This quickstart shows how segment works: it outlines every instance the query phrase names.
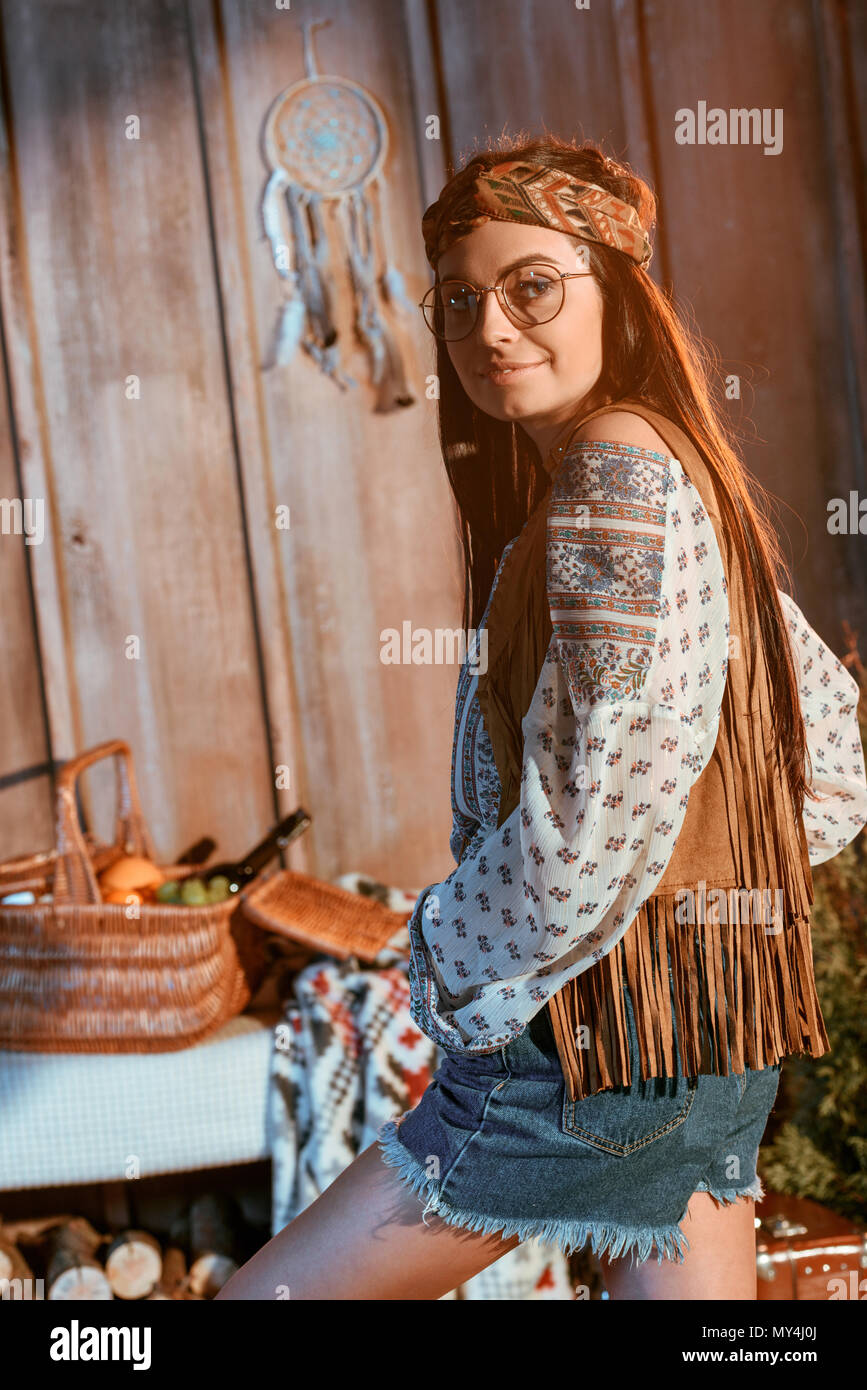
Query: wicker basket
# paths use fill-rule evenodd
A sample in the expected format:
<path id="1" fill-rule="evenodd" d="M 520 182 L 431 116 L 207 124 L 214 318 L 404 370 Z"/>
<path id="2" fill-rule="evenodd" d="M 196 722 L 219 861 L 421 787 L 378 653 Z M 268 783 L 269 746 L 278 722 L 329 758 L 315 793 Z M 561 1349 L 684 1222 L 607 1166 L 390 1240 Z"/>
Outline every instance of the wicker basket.
<path id="1" fill-rule="evenodd" d="M 245 893 L 243 911 L 251 921 L 266 929 L 286 936 L 314 950 L 342 959 L 353 957 L 370 964 L 392 938 L 406 926 L 408 914 L 394 911 L 374 900 L 299 872 L 280 870 L 262 879 Z"/>
<path id="2" fill-rule="evenodd" d="M 257 988 L 265 965 L 260 933 L 243 919 L 239 897 L 208 905 L 142 904 L 133 918 L 124 904 L 102 903 L 96 873 L 126 852 L 153 859 L 153 849 L 141 810 L 130 746 L 120 740 L 109 740 L 68 761 L 57 775 L 56 849 L 0 866 L 0 892 L 52 888 L 53 902 L 29 905 L 0 904 L 0 1050 L 55 1052 L 165 1052 L 187 1047 L 201 1041 L 243 1010 Z M 85 767 L 114 755 L 117 783 L 116 844 L 100 847 L 82 833 L 76 808 L 75 782 Z M 162 868 L 168 877 L 181 878 L 198 872 L 202 866 L 176 865 Z"/>
<path id="3" fill-rule="evenodd" d="M 36 896 L 51 892 L 57 849 L 51 849 L 0 862 L 0 895 L 4 896 L 12 893 L 30 891 Z M 121 856 L 118 847 L 101 845 L 91 834 L 86 833 L 84 837 L 95 873 L 97 877 L 113 862 Z"/>

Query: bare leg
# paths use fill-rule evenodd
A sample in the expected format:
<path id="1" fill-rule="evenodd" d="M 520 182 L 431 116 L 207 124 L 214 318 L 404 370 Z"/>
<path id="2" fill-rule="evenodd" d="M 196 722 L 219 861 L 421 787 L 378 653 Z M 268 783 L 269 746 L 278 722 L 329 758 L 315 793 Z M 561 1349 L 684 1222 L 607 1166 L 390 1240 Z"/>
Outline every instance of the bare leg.
<path id="1" fill-rule="evenodd" d="M 681 1301 L 721 1299 L 755 1301 L 757 1297 L 755 1202 L 750 1198 L 742 1198 L 729 1205 L 718 1204 L 706 1191 L 692 1195 L 682 1228 L 690 1243 L 682 1265 L 667 1259 L 658 1264 L 655 1249 L 648 1260 L 632 1268 L 630 1257 L 610 1260 L 605 1256 L 600 1257 L 603 1278 L 611 1300 Z"/>
<path id="2" fill-rule="evenodd" d="M 312 1204 L 285 1227 L 232 1277 L 218 1295 L 218 1299 L 263 1300 L 436 1300 L 457 1287 L 519 1244 L 518 1238 L 483 1234 L 448 1225 L 432 1213 L 422 1222 L 423 1202 L 399 1177 L 395 1169 L 385 1164 L 375 1142 L 362 1152 Z"/>

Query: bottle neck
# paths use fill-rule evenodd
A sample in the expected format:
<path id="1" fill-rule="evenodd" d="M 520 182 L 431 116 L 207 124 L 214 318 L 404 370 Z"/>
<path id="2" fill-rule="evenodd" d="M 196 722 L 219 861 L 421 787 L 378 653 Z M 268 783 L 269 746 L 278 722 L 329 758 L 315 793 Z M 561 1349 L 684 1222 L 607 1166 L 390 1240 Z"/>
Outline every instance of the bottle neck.
<path id="1" fill-rule="evenodd" d="M 296 812 L 281 822 L 239 862 L 240 866 L 255 874 L 293 840 L 309 824 L 309 818 L 303 813 Z"/>
<path id="2" fill-rule="evenodd" d="M 255 846 L 245 855 L 232 863 L 215 865 L 206 871 L 206 877 L 225 876 L 246 882 L 256 876 L 260 870 L 294 839 L 308 828 L 312 819 L 306 811 L 298 809 L 280 822 Z"/>

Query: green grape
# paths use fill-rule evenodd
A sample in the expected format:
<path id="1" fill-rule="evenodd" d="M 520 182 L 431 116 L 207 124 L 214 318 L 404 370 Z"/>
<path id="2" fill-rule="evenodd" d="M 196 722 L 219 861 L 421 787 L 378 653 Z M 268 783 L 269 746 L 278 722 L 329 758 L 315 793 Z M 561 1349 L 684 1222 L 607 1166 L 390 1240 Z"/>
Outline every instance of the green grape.
<path id="1" fill-rule="evenodd" d="M 231 888 L 229 879 L 222 875 L 217 875 L 209 882 L 209 901 L 214 902 L 224 901 L 231 896 Z"/>
<path id="2" fill-rule="evenodd" d="M 198 905 L 205 904 L 209 901 L 207 887 L 199 876 L 195 876 L 183 881 L 181 885 L 181 898 L 183 903 L 189 905 Z"/>

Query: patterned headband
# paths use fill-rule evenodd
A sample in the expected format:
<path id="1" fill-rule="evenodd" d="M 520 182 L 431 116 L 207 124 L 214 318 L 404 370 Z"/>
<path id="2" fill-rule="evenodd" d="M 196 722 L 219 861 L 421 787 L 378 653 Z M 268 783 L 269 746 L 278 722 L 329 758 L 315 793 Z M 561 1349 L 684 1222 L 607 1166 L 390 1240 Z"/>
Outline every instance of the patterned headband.
<path id="1" fill-rule="evenodd" d="M 428 261 L 435 268 L 442 253 L 455 241 L 469 234 L 474 228 L 491 219 L 543 226 L 593 240 L 620 250 L 646 269 L 652 256 L 651 243 L 635 208 L 598 185 L 581 181 L 562 169 L 512 160 L 502 162 L 483 172 L 467 167 L 451 180 L 448 214 L 440 198 L 426 209 L 421 223 Z M 458 185 L 457 201 L 452 199 Z"/>

